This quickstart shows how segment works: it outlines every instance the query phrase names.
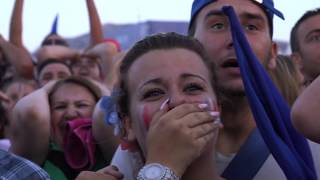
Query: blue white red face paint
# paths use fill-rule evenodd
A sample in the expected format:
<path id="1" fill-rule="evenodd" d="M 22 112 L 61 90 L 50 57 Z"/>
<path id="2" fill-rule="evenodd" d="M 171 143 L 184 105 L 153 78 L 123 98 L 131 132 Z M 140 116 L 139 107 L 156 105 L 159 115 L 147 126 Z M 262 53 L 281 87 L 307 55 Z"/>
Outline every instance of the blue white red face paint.
<path id="1" fill-rule="evenodd" d="M 152 117 L 151 119 L 150 113 L 148 107 L 149 106 L 144 105 L 142 112 L 142 118 L 144 123 L 144 127 L 145 125 L 146 129 L 149 129 L 149 127 Z"/>

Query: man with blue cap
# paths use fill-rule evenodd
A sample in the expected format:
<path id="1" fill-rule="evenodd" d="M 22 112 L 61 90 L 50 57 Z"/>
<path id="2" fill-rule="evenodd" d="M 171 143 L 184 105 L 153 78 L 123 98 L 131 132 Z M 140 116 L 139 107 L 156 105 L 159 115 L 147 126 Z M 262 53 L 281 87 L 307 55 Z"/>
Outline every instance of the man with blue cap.
<path id="1" fill-rule="evenodd" d="M 295 172 L 292 173 L 284 170 L 289 168 L 283 163 L 288 156 L 282 159 L 281 155 L 291 151 L 289 150 L 294 146 L 289 143 L 288 148 L 280 152 L 278 157 L 270 143 L 273 140 L 266 141 L 269 129 L 272 133 L 282 130 L 271 128 L 266 130 L 259 127 L 257 115 L 252 107 L 252 102 L 249 103 L 249 95 L 244 84 L 244 78 L 243 70 L 240 71 L 238 55 L 238 42 L 235 43 L 236 36 L 229 18 L 222 9 L 225 5 L 232 7 L 245 35 L 245 39 L 250 43 L 250 49 L 258 60 L 267 68 L 274 69 L 276 65 L 277 47 L 276 43 L 272 41 L 273 29 L 273 16 L 275 15 L 283 19 L 282 13 L 275 8 L 272 0 L 194 0 L 191 12 L 191 18 L 189 26 L 189 35 L 193 36 L 201 42 L 208 52 L 212 62 L 216 64 L 216 71 L 219 89 L 222 95 L 221 102 L 222 109 L 221 113 L 221 117 L 224 127 L 219 134 L 217 145 L 216 162 L 218 170 L 222 177 L 229 179 L 285 179 L 292 176 Z M 301 175 L 296 179 L 315 179 L 316 176 L 314 172 L 312 158 L 310 154 L 311 159 L 304 161 L 298 158 L 297 163 L 293 163 L 298 171 L 297 174 Z M 310 147 L 313 156 L 316 170 L 319 177 L 319 152 L 319 147 L 313 143 Z M 281 145 L 281 147 L 287 147 L 287 141 L 283 140 L 285 136 L 280 136 L 274 146 Z M 306 145 L 306 154 L 308 154 L 309 147 Z M 299 167 L 300 162 L 306 163 Z M 294 149 L 292 155 L 296 153 Z M 267 115 L 273 113 L 267 112 Z"/>

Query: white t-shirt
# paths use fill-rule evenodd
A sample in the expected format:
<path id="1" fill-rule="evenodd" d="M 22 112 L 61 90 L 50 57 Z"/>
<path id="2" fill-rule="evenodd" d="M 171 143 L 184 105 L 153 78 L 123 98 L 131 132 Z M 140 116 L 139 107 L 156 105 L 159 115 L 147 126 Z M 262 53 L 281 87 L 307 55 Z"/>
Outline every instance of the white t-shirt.
<path id="1" fill-rule="evenodd" d="M 117 166 L 120 172 L 124 173 L 124 180 L 131 180 L 135 178 L 139 170 L 143 165 L 141 160 L 138 154 L 132 153 L 125 150 L 121 150 L 119 146 L 112 160 L 111 164 Z M 272 155 L 270 154 L 266 161 L 265 161 L 263 165 L 254 178 L 254 180 L 279 180 L 286 179 L 285 175 L 282 171 L 280 167 Z M 219 154 L 221 153 L 216 153 L 216 159 L 217 171 L 221 174 L 235 156 L 235 154 L 225 155 Z M 315 166 L 315 169 L 318 177 L 320 177 L 320 144 L 309 141 L 309 145 L 311 150 Z"/>
<path id="2" fill-rule="evenodd" d="M 254 180 L 279 180 L 286 179 L 285 175 L 276 161 L 272 155 L 270 154 L 268 158 L 266 160 L 263 165 L 254 178 Z M 231 161 L 235 156 L 235 154 L 223 155 L 219 153 L 216 153 L 216 158 L 217 172 L 221 174 L 222 174 L 225 169 Z M 317 144 L 313 142 L 309 141 L 309 144 L 313 158 L 317 175 L 319 178 L 320 176 L 320 144 Z M 245 162 L 244 165 L 245 167 Z"/>

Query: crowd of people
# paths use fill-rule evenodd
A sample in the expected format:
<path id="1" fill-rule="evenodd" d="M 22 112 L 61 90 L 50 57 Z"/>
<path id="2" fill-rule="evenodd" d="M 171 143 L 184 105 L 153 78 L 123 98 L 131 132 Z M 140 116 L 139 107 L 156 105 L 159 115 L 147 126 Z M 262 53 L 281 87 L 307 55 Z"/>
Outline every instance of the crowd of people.
<path id="1" fill-rule="evenodd" d="M 272 19 L 285 17 L 274 5 L 273 0 L 254 1 L 250 0 L 193 0 L 187 36 L 172 32 L 155 34 L 144 38 L 135 43 L 128 51 L 122 51 L 117 41 L 103 37 L 102 26 L 93 0 L 86 0 L 90 26 L 90 43 L 87 48 L 81 50 L 69 47 L 68 42 L 57 32 L 58 16 L 56 17 L 51 30 L 33 55 L 25 48 L 22 39 L 22 17 L 24 0 L 15 0 L 11 18 L 9 40 L 4 39 L 0 34 L 0 179 L 48 179 L 59 180 L 70 179 L 87 180 L 91 179 L 118 180 L 160 180 L 199 179 L 204 180 L 227 179 L 317 179 L 320 175 L 320 115 L 318 111 L 320 104 L 320 55 L 318 49 L 320 45 L 320 9 L 309 10 L 300 18 L 292 29 L 290 39 L 291 55 L 278 55 L 278 47 L 273 38 L 274 28 Z"/>

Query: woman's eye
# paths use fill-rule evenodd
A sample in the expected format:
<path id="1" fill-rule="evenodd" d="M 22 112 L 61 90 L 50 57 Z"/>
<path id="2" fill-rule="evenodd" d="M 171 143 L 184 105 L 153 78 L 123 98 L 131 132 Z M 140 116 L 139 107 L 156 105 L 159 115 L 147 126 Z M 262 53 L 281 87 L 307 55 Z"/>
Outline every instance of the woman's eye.
<path id="1" fill-rule="evenodd" d="M 61 110 L 66 108 L 66 106 L 64 105 L 57 105 L 59 106 L 54 106 L 54 109 L 57 110 Z"/>
<path id="2" fill-rule="evenodd" d="M 81 108 L 85 108 L 91 106 L 87 104 L 78 104 L 77 107 Z"/>
<path id="3" fill-rule="evenodd" d="M 160 89 L 154 89 L 150 90 L 144 93 L 143 95 L 143 99 L 152 98 L 160 96 L 164 94 L 164 92 Z"/>
<path id="4" fill-rule="evenodd" d="M 216 30 L 220 30 L 224 29 L 224 24 L 222 23 L 216 23 L 212 25 L 211 24 L 211 29 Z"/>
<path id="5" fill-rule="evenodd" d="M 184 88 L 185 93 L 186 92 L 190 92 L 203 91 L 204 89 L 201 85 L 193 83 L 189 84 Z"/>

